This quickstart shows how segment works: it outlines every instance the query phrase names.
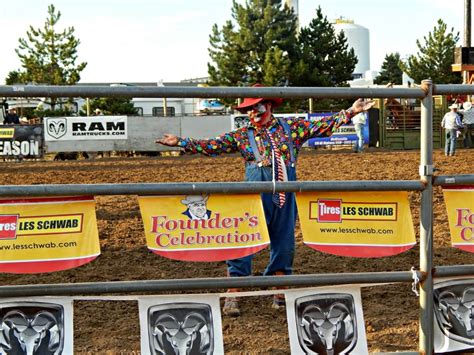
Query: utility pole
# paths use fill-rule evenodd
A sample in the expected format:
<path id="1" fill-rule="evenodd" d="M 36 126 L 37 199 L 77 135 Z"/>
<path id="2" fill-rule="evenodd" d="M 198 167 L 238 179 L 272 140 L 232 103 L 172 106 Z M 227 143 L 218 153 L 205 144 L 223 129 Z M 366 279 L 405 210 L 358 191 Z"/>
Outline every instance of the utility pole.
<path id="1" fill-rule="evenodd" d="M 464 47 L 471 47 L 471 0 L 465 0 L 464 13 Z"/>
<path id="2" fill-rule="evenodd" d="M 465 0 L 464 5 L 464 43 L 463 47 L 470 48 L 471 46 L 471 0 Z M 468 84 L 470 80 L 469 75 L 471 74 L 467 71 L 463 71 L 463 84 Z"/>
<path id="3" fill-rule="evenodd" d="M 455 62 L 452 66 L 452 72 L 461 72 L 463 84 L 474 84 L 474 51 L 471 47 L 471 0 L 464 0 L 464 37 L 463 46 L 456 49 L 456 58 Z"/>

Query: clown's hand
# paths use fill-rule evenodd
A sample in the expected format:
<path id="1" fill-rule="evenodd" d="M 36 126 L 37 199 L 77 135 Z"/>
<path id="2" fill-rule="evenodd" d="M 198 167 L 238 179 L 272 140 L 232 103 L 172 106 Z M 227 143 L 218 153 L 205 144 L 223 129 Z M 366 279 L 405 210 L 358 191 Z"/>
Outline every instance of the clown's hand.
<path id="1" fill-rule="evenodd" d="M 156 140 L 155 143 L 164 144 L 162 145 L 171 146 L 176 146 L 178 143 L 178 137 L 174 135 L 170 134 L 164 134 L 164 136 L 160 139 Z"/>
<path id="2" fill-rule="evenodd" d="M 361 98 L 360 98 L 354 102 L 351 108 L 352 112 L 355 114 L 368 110 L 374 106 L 375 102 L 374 100 L 365 100 Z"/>

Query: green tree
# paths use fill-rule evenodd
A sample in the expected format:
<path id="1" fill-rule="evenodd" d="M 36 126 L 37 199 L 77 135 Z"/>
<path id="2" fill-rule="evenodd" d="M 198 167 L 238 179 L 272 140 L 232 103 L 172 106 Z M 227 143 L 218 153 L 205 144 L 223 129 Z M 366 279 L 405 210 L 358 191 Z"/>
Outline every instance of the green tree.
<path id="1" fill-rule="evenodd" d="M 352 74 L 356 65 L 358 60 L 353 49 L 348 47 L 348 43 L 343 31 L 336 33 L 334 26 L 324 16 L 320 7 L 316 8 L 316 15 L 307 27 L 302 27 L 298 39 L 298 59 L 294 66 L 294 79 L 292 85 L 296 86 L 339 87 L 348 86 L 348 81 L 352 79 Z M 346 100 L 322 99 L 318 99 L 314 101 L 314 110 L 338 110 L 342 107 L 350 106 L 350 102 Z M 291 111 L 298 110 L 308 111 L 308 100 L 293 100 L 287 109 Z"/>
<path id="2" fill-rule="evenodd" d="M 35 28 L 31 25 L 26 33 L 27 38 L 19 38 L 19 47 L 15 50 L 20 59 L 22 65 L 22 69 L 10 72 L 6 80 L 6 84 L 25 83 L 37 83 L 55 85 L 71 85 L 77 83 L 80 79 L 80 73 L 86 67 L 87 63 L 83 62 L 76 65 L 77 55 L 77 48 L 80 42 L 74 35 L 75 27 L 69 27 L 61 31 L 57 31 L 57 25 L 61 17 L 61 13 L 55 9 L 54 5 L 48 5 L 48 16 L 44 24 L 43 28 Z M 53 109 L 56 102 L 56 98 L 51 98 L 51 105 Z"/>
<path id="3" fill-rule="evenodd" d="M 348 49 L 347 41 L 343 31 L 336 35 L 334 27 L 322 13 L 321 9 L 319 6 L 316 11 L 316 16 L 310 23 L 308 27 L 302 27 L 298 40 L 299 57 L 295 67 L 296 73 L 294 84 L 297 86 L 306 86 L 333 87 L 348 86 L 347 81 L 352 80 L 352 73 L 358 61 L 353 49 Z"/>
<path id="4" fill-rule="evenodd" d="M 402 84 L 402 80 L 403 72 L 401 68 L 401 60 L 400 55 L 397 51 L 396 53 L 387 54 L 382 65 L 379 75 L 375 78 L 374 83 L 379 85 L 391 83 L 395 84 L 400 85 Z"/>
<path id="5" fill-rule="evenodd" d="M 244 4 L 240 4 L 235 0 L 233 0 L 232 13 L 233 20 L 228 20 L 221 29 L 214 25 L 210 37 L 210 46 L 208 50 L 212 62 L 208 64 L 208 71 L 211 85 L 226 85 L 247 86 L 258 82 L 270 86 L 280 86 L 291 82 L 291 64 L 296 52 L 296 32 L 297 20 L 293 11 L 286 6 L 282 7 L 282 0 L 246 0 Z"/>
<path id="6" fill-rule="evenodd" d="M 137 115 L 138 113 L 137 109 L 135 108 L 131 99 L 130 98 L 112 97 L 108 97 L 106 98 L 95 98 L 90 101 L 90 106 L 91 110 L 100 109 L 104 114 L 109 115 Z M 79 113 L 82 115 L 86 115 L 86 112 L 82 111 Z"/>
<path id="7" fill-rule="evenodd" d="M 25 81 L 24 80 L 20 71 L 16 70 L 15 71 L 11 71 L 9 72 L 7 77 L 5 80 L 6 85 L 13 85 L 17 83 L 21 83 Z"/>
<path id="8" fill-rule="evenodd" d="M 418 39 L 416 42 L 419 51 L 416 56 L 411 54 L 406 62 L 402 62 L 402 69 L 412 78 L 418 83 L 425 79 L 431 79 L 434 83 L 443 84 L 450 84 L 461 83 L 462 79 L 460 75 L 451 71 L 451 66 L 454 62 L 454 51 L 459 38 L 459 32 L 454 34 L 454 27 L 449 32 L 446 24 L 440 18 L 433 31 L 429 33 L 427 37 L 425 35 L 423 45 Z"/>

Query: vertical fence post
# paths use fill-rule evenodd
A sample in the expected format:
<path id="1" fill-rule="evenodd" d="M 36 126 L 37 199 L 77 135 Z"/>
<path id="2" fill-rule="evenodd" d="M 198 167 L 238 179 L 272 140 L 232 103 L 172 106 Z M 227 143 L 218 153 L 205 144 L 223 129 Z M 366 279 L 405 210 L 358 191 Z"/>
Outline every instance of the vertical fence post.
<path id="1" fill-rule="evenodd" d="M 379 142 L 378 147 L 385 147 L 385 133 L 386 129 L 387 115 L 385 109 L 384 99 L 382 98 L 378 98 L 380 99 L 376 99 L 378 103 L 377 105 L 379 109 Z"/>
<path id="2" fill-rule="evenodd" d="M 86 116 L 90 116 L 90 100 L 88 96 L 86 99 Z"/>
<path id="3" fill-rule="evenodd" d="M 163 117 L 167 117 L 167 98 L 163 98 Z"/>
<path id="4" fill-rule="evenodd" d="M 419 171 L 421 180 L 426 184 L 426 189 L 422 191 L 421 195 L 420 226 L 420 271 L 424 278 L 420 286 L 420 314 L 419 345 L 420 353 L 425 354 L 430 354 L 434 353 L 434 341 L 433 330 L 434 312 L 432 264 L 433 262 L 433 212 L 432 199 L 433 187 L 432 183 L 433 167 L 433 111 L 432 80 L 424 80 L 421 87 L 426 91 L 426 95 L 421 102 L 420 163 Z"/>

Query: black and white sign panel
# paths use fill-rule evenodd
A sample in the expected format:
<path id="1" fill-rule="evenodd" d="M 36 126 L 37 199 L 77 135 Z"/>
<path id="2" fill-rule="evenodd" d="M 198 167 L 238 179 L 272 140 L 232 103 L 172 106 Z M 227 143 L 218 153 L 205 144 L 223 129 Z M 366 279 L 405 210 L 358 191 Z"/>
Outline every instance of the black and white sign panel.
<path id="1" fill-rule="evenodd" d="M 201 355 L 224 354 L 219 297 L 211 295 L 184 295 L 182 296 L 167 296 L 138 299 L 141 335 L 141 354 L 148 354 L 157 355 L 174 354 Z"/>
<path id="2" fill-rule="evenodd" d="M 48 355 L 73 354 L 73 316 L 72 299 L 39 298 L 37 299 L 30 299 L 12 300 L 0 302 L 0 354 L 9 354 L 22 355 L 37 354 Z"/>
<path id="3" fill-rule="evenodd" d="M 434 312 L 435 310 L 434 340 L 435 352 L 440 353 L 470 350 L 474 350 L 474 279 L 455 279 L 436 282 L 434 283 Z"/>
<path id="4" fill-rule="evenodd" d="M 0 155 L 4 158 L 39 158 L 43 156 L 43 125 L 4 125 L 0 127 Z"/>
<path id="5" fill-rule="evenodd" d="M 309 290 L 291 291 L 285 291 L 291 354 L 318 354 L 325 355 L 348 354 L 367 354 L 368 350 L 361 302 L 360 287 L 349 286 L 344 288 L 321 288 Z"/>
<path id="6" fill-rule="evenodd" d="M 82 140 L 115 140 L 128 138 L 127 121 L 127 116 L 94 116 L 92 117 L 49 117 L 44 119 L 44 131 L 46 141 L 59 141 Z"/>

